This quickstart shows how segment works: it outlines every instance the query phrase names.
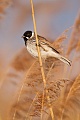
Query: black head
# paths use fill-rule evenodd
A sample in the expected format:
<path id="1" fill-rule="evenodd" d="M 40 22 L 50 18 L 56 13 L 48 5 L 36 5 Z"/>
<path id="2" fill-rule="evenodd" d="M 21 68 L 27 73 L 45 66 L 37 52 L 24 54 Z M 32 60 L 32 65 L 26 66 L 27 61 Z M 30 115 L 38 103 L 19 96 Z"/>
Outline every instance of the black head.
<path id="1" fill-rule="evenodd" d="M 24 36 L 22 36 L 25 42 L 25 46 L 26 45 L 26 41 L 30 38 L 31 38 L 33 33 L 31 32 L 33 31 L 27 31 L 22 35 Z"/>
<path id="2" fill-rule="evenodd" d="M 22 35 L 29 39 L 32 35 L 32 31 L 27 31 Z"/>

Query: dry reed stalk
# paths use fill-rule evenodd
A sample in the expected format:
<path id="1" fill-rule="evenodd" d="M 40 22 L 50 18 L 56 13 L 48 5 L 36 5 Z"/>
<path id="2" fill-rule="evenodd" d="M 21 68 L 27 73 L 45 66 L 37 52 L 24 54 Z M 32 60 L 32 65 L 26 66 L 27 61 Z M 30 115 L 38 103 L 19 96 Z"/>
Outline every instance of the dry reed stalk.
<path id="1" fill-rule="evenodd" d="M 31 4 L 32 11 L 32 15 L 34 27 L 35 34 L 36 38 L 37 48 L 39 60 L 40 65 L 41 69 L 42 76 L 44 84 L 44 88 L 46 88 L 46 81 L 43 67 L 42 62 L 41 56 L 40 49 L 37 36 L 36 23 L 34 15 L 34 9 L 32 0 L 30 0 Z"/>
<path id="2" fill-rule="evenodd" d="M 43 67 L 42 62 L 41 56 L 40 49 L 37 36 L 36 23 L 34 13 L 34 9 L 33 2 L 34 1 L 30 0 L 31 4 L 32 11 L 32 15 L 34 27 L 35 34 L 36 38 L 37 48 L 39 61 L 41 70 L 42 77 L 44 85 L 44 88 L 45 90 L 46 88 L 46 80 Z M 54 120 L 54 116 L 52 108 L 50 104 L 49 103 L 50 108 L 50 112 L 51 114 L 52 120 Z M 49 102 L 50 100 L 50 99 L 48 95 L 47 98 Z M 43 99 L 42 101 L 42 107 L 43 107 Z M 43 89 L 43 97 L 44 95 L 44 91 Z M 46 92 L 47 94 L 48 91 L 46 89 Z M 43 108 L 42 108 L 42 109 L 43 109 Z"/>
<path id="3" fill-rule="evenodd" d="M 45 94 L 43 89 L 42 101 L 41 108 L 41 120 L 43 120 L 43 111 L 44 105 L 44 101 L 45 97 L 44 99 Z"/>
<path id="4" fill-rule="evenodd" d="M 42 112 L 44 107 L 44 98 L 45 94 L 43 90 L 43 98 L 42 96 L 43 100 L 42 98 L 42 103 L 41 116 L 41 120 L 43 120 L 42 116 Z M 49 74 L 51 71 L 53 67 L 54 63 L 53 63 L 50 68 L 48 74 L 47 72 L 46 81 L 48 78 Z M 49 96 L 47 96 L 48 102 L 50 102 L 50 100 Z M 46 94 L 48 94 L 48 91 L 46 89 Z M 53 112 L 51 107 L 50 111 Z M 49 106 L 51 106 L 50 104 Z"/>

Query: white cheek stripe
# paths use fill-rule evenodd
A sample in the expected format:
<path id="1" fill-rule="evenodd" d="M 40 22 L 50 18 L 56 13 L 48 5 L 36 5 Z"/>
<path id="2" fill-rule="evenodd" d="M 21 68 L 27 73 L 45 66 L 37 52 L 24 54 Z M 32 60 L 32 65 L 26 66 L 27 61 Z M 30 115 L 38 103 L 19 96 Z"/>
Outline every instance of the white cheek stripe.
<path id="1" fill-rule="evenodd" d="M 29 39 L 29 37 L 25 37 L 28 39 Z"/>
<path id="2" fill-rule="evenodd" d="M 34 33 L 32 31 L 32 36 L 30 38 L 34 37 Z"/>

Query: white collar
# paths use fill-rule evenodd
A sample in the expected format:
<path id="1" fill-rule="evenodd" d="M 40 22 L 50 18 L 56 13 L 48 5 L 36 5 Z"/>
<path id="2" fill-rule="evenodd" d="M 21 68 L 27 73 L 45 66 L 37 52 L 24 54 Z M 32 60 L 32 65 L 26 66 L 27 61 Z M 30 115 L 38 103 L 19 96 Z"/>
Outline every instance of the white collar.
<path id="1" fill-rule="evenodd" d="M 32 31 L 32 36 L 30 38 L 34 37 L 34 33 Z"/>

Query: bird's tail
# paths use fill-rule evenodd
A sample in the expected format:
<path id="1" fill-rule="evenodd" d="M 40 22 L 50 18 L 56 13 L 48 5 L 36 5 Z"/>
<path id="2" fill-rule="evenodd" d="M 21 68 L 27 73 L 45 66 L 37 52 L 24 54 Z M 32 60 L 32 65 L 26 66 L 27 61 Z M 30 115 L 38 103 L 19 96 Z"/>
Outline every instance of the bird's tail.
<path id="1" fill-rule="evenodd" d="M 66 64 L 71 66 L 71 61 L 66 58 L 62 56 L 59 57 L 59 58 L 62 62 L 66 63 Z"/>

